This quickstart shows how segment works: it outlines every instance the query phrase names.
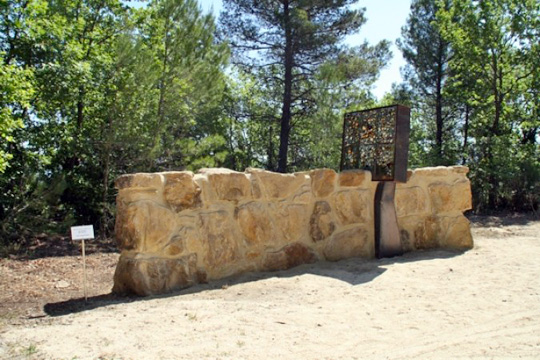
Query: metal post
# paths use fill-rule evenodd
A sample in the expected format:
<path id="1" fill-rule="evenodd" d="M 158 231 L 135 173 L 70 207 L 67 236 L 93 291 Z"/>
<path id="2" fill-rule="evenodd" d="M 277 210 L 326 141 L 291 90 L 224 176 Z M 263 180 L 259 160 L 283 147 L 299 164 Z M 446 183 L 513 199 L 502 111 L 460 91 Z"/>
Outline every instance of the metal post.
<path id="1" fill-rule="evenodd" d="M 82 248 L 83 266 L 83 282 L 84 292 L 85 304 L 87 301 L 87 280 L 86 267 L 85 248 L 85 243 L 84 238 L 81 243 Z"/>
<path id="2" fill-rule="evenodd" d="M 377 258 L 398 256 L 403 254 L 394 202 L 394 198 L 396 186 L 396 182 L 392 181 L 382 181 L 377 184 L 374 203 L 375 215 L 375 253 Z"/>

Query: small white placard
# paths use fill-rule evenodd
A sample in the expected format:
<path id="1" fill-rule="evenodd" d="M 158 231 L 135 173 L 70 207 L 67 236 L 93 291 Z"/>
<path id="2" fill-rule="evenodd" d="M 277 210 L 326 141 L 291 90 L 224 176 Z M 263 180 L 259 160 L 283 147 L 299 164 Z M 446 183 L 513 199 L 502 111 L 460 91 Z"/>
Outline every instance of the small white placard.
<path id="1" fill-rule="evenodd" d="M 84 226 L 79 226 L 71 227 L 71 234 L 72 240 L 77 240 L 94 239 L 94 230 L 92 225 L 86 225 Z"/>

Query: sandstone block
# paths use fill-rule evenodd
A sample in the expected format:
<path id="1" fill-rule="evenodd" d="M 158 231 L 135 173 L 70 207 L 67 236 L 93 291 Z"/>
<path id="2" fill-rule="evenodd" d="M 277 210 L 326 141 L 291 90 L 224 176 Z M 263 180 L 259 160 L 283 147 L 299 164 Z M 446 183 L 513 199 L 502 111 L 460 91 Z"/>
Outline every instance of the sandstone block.
<path id="1" fill-rule="evenodd" d="M 120 189 L 133 188 L 150 188 L 158 190 L 162 188 L 163 182 L 162 176 L 158 173 L 137 173 L 135 174 L 123 175 L 117 178 L 115 183 L 115 187 L 120 190 Z"/>
<path id="2" fill-rule="evenodd" d="M 166 293 L 188 287 L 196 283 L 205 281 L 206 276 L 204 272 L 196 267 L 197 258 L 196 254 L 192 254 L 179 259 L 170 259 L 155 257 L 129 257 L 122 255 L 119 260 L 114 276 L 114 283 L 113 292 L 117 294 L 135 294 L 141 296 Z"/>
<path id="3" fill-rule="evenodd" d="M 455 211 L 456 212 L 460 212 L 472 209 L 472 198 L 470 184 L 468 180 L 460 181 L 451 184 L 443 183 L 441 182 L 430 184 L 428 189 L 432 207 L 433 213 L 442 213 Z"/>
<path id="4" fill-rule="evenodd" d="M 330 205 L 325 201 L 319 201 L 315 203 L 312 214 L 310 220 L 310 233 L 312 240 L 316 242 L 321 241 L 329 237 L 334 231 L 336 227 L 333 221 L 331 211 Z"/>
<path id="5" fill-rule="evenodd" d="M 160 193 L 157 189 L 153 188 L 126 188 L 118 191 L 117 202 L 121 202 L 127 205 L 128 204 L 144 200 L 151 201 L 161 205 L 165 205 L 165 204 Z"/>
<path id="6" fill-rule="evenodd" d="M 338 183 L 339 181 L 339 186 L 344 187 L 356 187 L 363 186 L 367 182 L 371 182 L 371 174 L 369 171 L 361 170 L 347 170 L 340 173 Z"/>
<path id="7" fill-rule="evenodd" d="M 274 216 L 277 231 L 281 232 L 281 238 L 289 243 L 296 242 L 302 238 L 305 233 L 307 237 L 307 231 L 309 220 L 309 209 L 308 205 L 300 204 L 281 203 L 279 206 Z"/>
<path id="8" fill-rule="evenodd" d="M 126 206 L 120 205 L 117 214 L 115 228 L 115 236 L 117 244 L 120 249 L 130 250 L 134 250 L 142 252 L 157 252 L 162 251 L 169 242 L 174 233 L 176 226 L 176 219 L 173 213 L 168 209 L 149 201 L 142 201 Z"/>
<path id="9" fill-rule="evenodd" d="M 335 171 L 330 169 L 319 169 L 317 170 L 311 171 L 310 175 L 311 179 L 311 185 L 313 193 L 317 197 L 325 197 L 329 195 L 334 191 L 337 175 Z"/>
<path id="10" fill-rule="evenodd" d="M 333 203 L 336 213 L 341 224 L 346 225 L 356 223 L 363 223 L 371 218 L 371 210 L 373 207 L 373 200 L 370 195 L 370 191 L 366 190 L 343 190 L 334 194 L 333 199 Z"/>
<path id="11" fill-rule="evenodd" d="M 273 243 L 272 238 L 276 236 L 266 205 L 258 202 L 250 202 L 236 209 L 235 216 L 243 234 L 248 243 L 252 245 L 257 244 L 264 244 Z"/>
<path id="12" fill-rule="evenodd" d="M 426 214 L 428 210 L 427 207 L 427 196 L 424 191 L 421 187 L 415 187 L 399 188 L 396 191 L 395 197 L 396 211 L 398 217 L 416 215 L 422 214 Z"/>
<path id="13" fill-rule="evenodd" d="M 326 259 L 330 261 L 337 261 L 343 259 L 354 257 L 361 257 L 370 258 L 374 257 L 374 240 L 369 241 L 368 232 L 362 227 L 355 227 L 334 234 L 324 248 L 323 252 Z"/>
<path id="14" fill-rule="evenodd" d="M 440 229 L 439 224 L 436 217 L 430 216 L 424 219 L 423 221 L 419 221 L 414 229 L 414 245 L 415 249 L 430 249 L 435 248 L 439 246 Z"/>
<path id="15" fill-rule="evenodd" d="M 291 203 L 298 204 L 308 204 L 312 202 L 314 197 L 310 187 L 305 185 L 304 185 L 296 192 L 292 198 Z"/>
<path id="16" fill-rule="evenodd" d="M 226 169 L 202 169 L 198 173 L 205 174 L 211 187 L 217 195 L 217 199 L 237 202 L 246 199 L 251 199 L 251 182 L 246 174 Z"/>
<path id="17" fill-rule="evenodd" d="M 449 167 L 439 166 L 437 167 L 430 167 L 420 168 L 413 170 L 408 170 L 407 175 L 407 182 L 413 184 L 422 183 L 430 183 L 434 181 L 437 177 L 446 182 L 453 182 L 457 180 L 462 180 L 466 179 L 465 174 L 468 174 L 469 168 L 465 166 L 457 166 Z"/>
<path id="18" fill-rule="evenodd" d="M 440 219 L 440 226 L 444 233 L 443 238 L 440 243 L 441 247 L 456 249 L 469 249 L 473 247 L 473 241 L 470 229 L 470 222 L 464 215 L 459 215 L 455 217 L 444 217 Z"/>
<path id="19" fill-rule="evenodd" d="M 299 243 L 293 243 L 276 252 L 271 252 L 267 253 L 263 264 L 263 270 L 270 271 L 284 270 L 303 264 L 317 262 L 317 256 L 313 251 L 304 245 Z"/>
<path id="20" fill-rule="evenodd" d="M 414 250 L 414 246 L 412 241 L 411 240 L 411 236 L 408 230 L 401 228 L 400 231 L 400 239 L 402 246 L 403 251 L 405 252 L 409 252 Z"/>
<path id="21" fill-rule="evenodd" d="M 193 181 L 193 172 L 165 172 L 163 175 L 165 179 L 164 194 L 165 199 L 171 207 L 173 209 L 177 212 L 190 208 L 200 206 L 200 196 L 201 190 L 198 184 Z"/>
<path id="22" fill-rule="evenodd" d="M 298 191 L 304 184 L 309 183 L 309 177 L 304 174 L 285 174 L 277 173 L 255 169 L 250 168 L 246 170 L 252 177 L 256 178 L 263 195 L 266 199 L 281 199 L 289 197 Z"/>
<path id="23" fill-rule="evenodd" d="M 217 211 L 213 212 L 200 214 L 200 227 L 201 239 L 204 249 L 203 260 L 205 269 L 214 276 L 218 276 L 221 272 L 222 276 L 230 275 L 222 272 L 227 268 L 238 261 L 239 257 L 239 242 L 237 241 L 241 236 L 234 224 L 233 218 L 226 211 Z"/>

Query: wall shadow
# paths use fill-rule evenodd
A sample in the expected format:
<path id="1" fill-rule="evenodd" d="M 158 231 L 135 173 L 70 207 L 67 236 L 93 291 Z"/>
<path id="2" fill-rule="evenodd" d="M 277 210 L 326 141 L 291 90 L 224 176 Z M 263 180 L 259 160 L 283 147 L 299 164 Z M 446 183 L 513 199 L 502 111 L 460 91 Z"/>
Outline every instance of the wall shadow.
<path id="1" fill-rule="evenodd" d="M 288 278 L 308 274 L 333 278 L 357 286 L 371 282 L 386 271 L 385 265 L 400 264 L 437 259 L 448 259 L 461 255 L 465 251 L 441 250 L 435 250 L 410 252 L 398 257 L 381 259 L 371 259 L 353 258 L 335 262 L 322 261 L 311 264 L 306 264 L 286 270 L 271 272 L 251 272 L 232 276 L 227 278 L 211 281 L 205 284 L 198 284 L 188 288 L 166 294 L 145 297 L 133 296 L 121 296 L 113 294 L 107 294 L 89 297 L 87 301 L 82 297 L 60 302 L 49 303 L 44 306 L 44 312 L 48 315 L 54 317 L 87 311 L 112 305 L 166 298 L 198 293 L 205 291 L 218 291 L 231 286 L 272 278 Z"/>

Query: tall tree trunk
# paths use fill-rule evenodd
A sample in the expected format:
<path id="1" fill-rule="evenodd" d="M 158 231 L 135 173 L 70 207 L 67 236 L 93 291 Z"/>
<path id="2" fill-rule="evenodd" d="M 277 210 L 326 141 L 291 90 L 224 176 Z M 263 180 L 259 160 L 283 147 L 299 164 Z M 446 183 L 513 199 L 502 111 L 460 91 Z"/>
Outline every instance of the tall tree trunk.
<path id="1" fill-rule="evenodd" d="M 436 152 L 438 159 L 436 165 L 441 165 L 443 152 L 442 147 L 443 139 L 442 141 L 443 129 L 442 104 L 442 97 L 443 63 L 443 56 L 442 39 L 440 39 L 439 42 L 437 70 L 436 89 Z"/>
<path id="2" fill-rule="evenodd" d="M 275 171 L 274 157 L 274 153 L 273 132 L 273 126 L 270 126 L 269 131 L 268 144 L 267 153 L 268 161 L 267 165 L 267 169 L 271 171 Z"/>
<path id="3" fill-rule="evenodd" d="M 278 163 L 278 172 L 285 173 L 287 170 L 287 158 L 289 141 L 290 129 L 292 94 L 292 71 L 294 60 L 292 44 L 292 34 L 290 20 L 289 5 L 288 1 L 284 1 L 285 49 L 285 55 L 284 64 L 285 68 L 284 85 L 283 103 L 281 120 L 280 143 Z"/>
<path id="4" fill-rule="evenodd" d="M 463 139 L 462 156 L 462 165 L 465 165 L 467 160 L 466 153 L 468 145 L 468 136 L 469 124 L 470 108 L 468 104 L 465 107 L 465 120 L 463 132 L 463 136 L 464 140 Z"/>

